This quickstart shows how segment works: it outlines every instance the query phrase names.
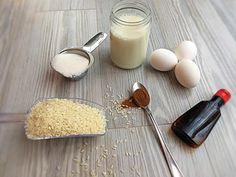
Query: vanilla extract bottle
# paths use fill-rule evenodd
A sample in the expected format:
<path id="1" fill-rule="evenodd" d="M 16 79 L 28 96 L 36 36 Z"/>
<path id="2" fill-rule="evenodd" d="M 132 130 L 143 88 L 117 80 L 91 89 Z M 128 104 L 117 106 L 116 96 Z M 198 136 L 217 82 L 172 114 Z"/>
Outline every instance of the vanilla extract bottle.
<path id="1" fill-rule="evenodd" d="M 221 115 L 220 108 L 229 100 L 231 96 L 230 92 L 225 89 L 219 89 L 210 100 L 206 101 L 202 101 L 197 104 L 178 118 L 172 125 L 171 129 L 175 132 L 174 133 L 186 143 L 192 147 L 197 147 L 201 145 L 206 139 L 220 117 Z"/>

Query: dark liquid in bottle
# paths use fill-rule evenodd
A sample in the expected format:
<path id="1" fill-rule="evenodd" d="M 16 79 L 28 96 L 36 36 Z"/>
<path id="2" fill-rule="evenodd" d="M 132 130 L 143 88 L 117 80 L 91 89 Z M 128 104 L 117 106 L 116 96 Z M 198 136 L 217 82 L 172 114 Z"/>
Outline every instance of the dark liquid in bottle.
<path id="1" fill-rule="evenodd" d="M 177 136 L 181 138 L 184 142 L 193 147 L 197 147 L 203 143 L 215 125 L 221 115 L 220 110 L 220 108 L 227 100 L 222 99 L 220 96 L 214 95 L 211 100 L 207 101 L 202 101 L 193 107 L 188 111 L 181 116 L 173 123 L 171 128 Z M 227 99 L 231 98 L 230 97 L 229 91 L 227 94 L 229 94 Z"/>

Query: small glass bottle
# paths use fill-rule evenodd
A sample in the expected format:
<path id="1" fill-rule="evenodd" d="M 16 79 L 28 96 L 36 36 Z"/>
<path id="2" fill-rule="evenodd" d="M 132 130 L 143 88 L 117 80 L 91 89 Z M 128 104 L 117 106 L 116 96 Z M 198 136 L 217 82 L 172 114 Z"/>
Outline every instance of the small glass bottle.
<path id="1" fill-rule="evenodd" d="M 173 123 L 171 127 L 175 134 L 179 137 L 186 143 L 192 147 L 197 147 L 201 145 L 205 140 L 208 136 L 211 131 L 220 117 L 221 115 L 220 108 L 230 99 L 231 95 L 228 91 L 224 89 L 219 89 L 214 95 L 211 100 L 206 101 L 202 101 L 197 104 L 181 116 Z"/>
<path id="2" fill-rule="evenodd" d="M 110 38 L 111 58 L 113 63 L 117 66 L 124 69 L 131 69 L 135 68 L 139 66 L 143 63 L 146 58 L 146 53 L 147 49 L 150 30 L 151 16 L 151 12 L 149 8 L 144 4 L 140 2 L 129 2 L 121 1 L 113 7 L 110 18 L 111 21 Z"/>

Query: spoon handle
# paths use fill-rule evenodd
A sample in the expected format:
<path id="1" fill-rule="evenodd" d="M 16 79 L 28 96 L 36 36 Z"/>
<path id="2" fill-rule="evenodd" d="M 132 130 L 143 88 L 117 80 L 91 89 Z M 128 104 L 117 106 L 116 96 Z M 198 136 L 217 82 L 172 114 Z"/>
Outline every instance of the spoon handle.
<path id="1" fill-rule="evenodd" d="M 24 122 L 26 119 L 27 114 L 25 113 L 0 113 L 0 123 L 7 123 L 20 122 Z"/>
<path id="2" fill-rule="evenodd" d="M 99 32 L 101 33 L 98 33 L 94 36 L 87 42 L 83 45 L 82 49 L 88 52 L 91 52 L 95 49 L 104 41 L 107 36 L 107 34 L 103 32 Z"/>
<path id="3" fill-rule="evenodd" d="M 159 141 L 161 145 L 162 150 L 164 154 L 164 156 L 167 162 L 169 169 L 171 173 L 172 177 L 183 177 L 183 175 L 177 164 L 172 155 L 170 151 L 167 146 L 166 142 L 165 142 L 160 129 L 159 126 L 155 120 L 149 108 L 147 107 L 146 106 L 145 110 L 147 113 L 155 129 L 159 139 Z"/>

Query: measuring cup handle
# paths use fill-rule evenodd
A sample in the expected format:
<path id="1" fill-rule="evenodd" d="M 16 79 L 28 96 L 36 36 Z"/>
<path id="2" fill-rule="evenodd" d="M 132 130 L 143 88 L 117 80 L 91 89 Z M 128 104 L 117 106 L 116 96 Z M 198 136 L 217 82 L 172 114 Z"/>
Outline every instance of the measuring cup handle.
<path id="1" fill-rule="evenodd" d="M 107 36 L 107 34 L 103 32 L 101 32 L 99 33 L 94 36 L 86 43 L 84 45 L 82 48 L 84 50 L 88 52 L 91 52 L 99 46 L 104 40 Z"/>

